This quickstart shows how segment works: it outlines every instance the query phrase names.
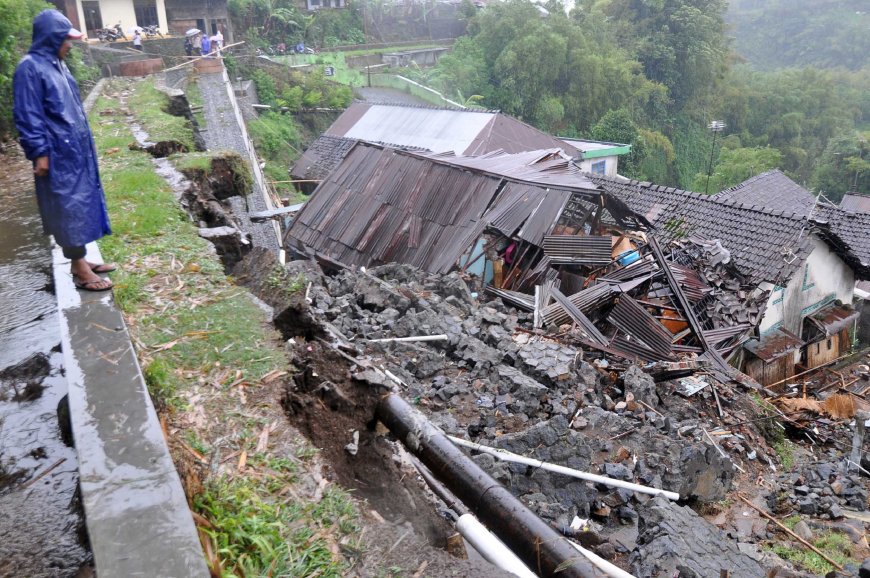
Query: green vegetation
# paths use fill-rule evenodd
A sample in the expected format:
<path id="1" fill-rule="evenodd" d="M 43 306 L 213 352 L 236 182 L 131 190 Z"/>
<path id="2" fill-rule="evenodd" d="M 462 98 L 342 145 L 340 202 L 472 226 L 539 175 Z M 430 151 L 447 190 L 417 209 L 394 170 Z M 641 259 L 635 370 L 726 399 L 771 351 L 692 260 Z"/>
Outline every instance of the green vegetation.
<path id="1" fill-rule="evenodd" d="M 304 274 L 300 273 L 292 278 L 283 267 L 277 267 L 272 270 L 267 278 L 266 282 L 269 287 L 286 292 L 286 296 L 289 297 L 296 293 L 302 291 L 306 288 L 307 280 Z"/>
<path id="2" fill-rule="evenodd" d="M 185 146 L 188 151 L 194 151 L 193 133 L 190 121 L 182 117 L 167 114 L 168 100 L 166 95 L 158 90 L 152 83 L 145 83 L 130 96 L 128 104 L 130 110 L 135 111 L 137 119 L 152 141 L 164 141 L 169 140 L 178 142 Z M 158 102 L 157 107 L 151 105 Z"/>
<path id="3" fill-rule="evenodd" d="M 284 386 L 278 379 L 288 368 L 285 353 L 265 322 L 262 312 L 244 291 L 234 286 L 178 205 L 166 182 L 155 174 L 150 154 L 126 146 L 133 141 L 126 110 L 130 110 L 154 140 L 180 137 L 184 126 L 163 111 L 161 96 L 148 81 L 114 81 L 105 94 L 126 96 L 99 97 L 91 117 L 114 234 L 99 241 L 104 257 L 120 264 L 114 276 L 115 298 L 123 308 L 151 396 L 164 418 L 172 424 L 170 445 L 181 453 L 175 460 L 197 512 L 197 525 L 205 537 L 205 554 L 214 576 L 344 576 L 349 568 L 348 557 L 359 556 L 359 514 L 350 495 L 336 486 L 312 484 L 309 471 L 320 469 L 316 449 L 306 442 L 272 431 L 285 418 L 275 402 L 276 389 Z M 172 162 L 183 168 L 207 169 L 227 155 L 175 154 Z M 299 291 L 304 287 L 304 278 L 294 278 L 281 287 Z M 201 464 L 221 464 L 217 471 L 189 465 L 190 458 Z"/>
<path id="4" fill-rule="evenodd" d="M 343 10 L 319 10 L 312 13 L 302 11 L 293 0 L 229 0 L 228 7 L 237 37 L 245 39 L 257 46 L 275 46 L 283 42 L 289 49 L 301 42 L 321 48 L 342 45 L 357 44 L 365 42 L 359 8 L 355 5 Z"/>
<path id="5" fill-rule="evenodd" d="M 835 569 L 819 555 L 801 545 L 774 544 L 766 547 L 766 548 L 780 557 L 796 565 L 801 569 L 817 575 L 823 575 Z M 857 562 L 852 557 L 853 545 L 847 536 L 841 533 L 830 531 L 822 534 L 811 542 L 818 549 L 840 565 Z M 789 527 L 793 528 L 800 518 L 796 515 L 788 519 L 792 522 Z"/>
<path id="6" fill-rule="evenodd" d="M 783 439 L 773 443 L 773 447 L 776 452 L 779 459 L 784 470 L 789 471 L 794 464 L 794 451 L 795 447 L 794 443 L 787 439 Z"/>
<path id="7" fill-rule="evenodd" d="M 801 66 L 811 66 L 825 68 L 843 67 L 857 70 L 867 65 L 867 56 L 870 52 L 870 36 L 866 33 L 870 22 L 870 13 L 866 0 L 769 0 L 762 2 L 755 0 L 729 0 L 728 19 L 734 30 L 736 51 L 748 60 L 754 68 L 765 70 Z"/>
<path id="8" fill-rule="evenodd" d="M 203 494 L 196 499 L 196 508 L 209 519 L 210 525 L 204 528 L 222 562 L 221 576 L 308 576 L 339 577 L 345 575 L 346 565 L 337 561 L 333 553 L 338 549 L 338 544 L 329 540 L 324 528 L 330 529 L 345 537 L 358 531 L 358 518 L 353 504 L 346 493 L 334 487 L 326 490 L 320 503 L 303 505 L 293 500 L 279 500 L 280 491 L 294 482 L 295 470 L 292 462 L 272 460 L 266 463 L 264 477 L 255 482 L 248 478 L 219 479 L 208 483 Z M 343 541 L 342 546 L 353 549 L 358 547 L 351 541 Z"/>

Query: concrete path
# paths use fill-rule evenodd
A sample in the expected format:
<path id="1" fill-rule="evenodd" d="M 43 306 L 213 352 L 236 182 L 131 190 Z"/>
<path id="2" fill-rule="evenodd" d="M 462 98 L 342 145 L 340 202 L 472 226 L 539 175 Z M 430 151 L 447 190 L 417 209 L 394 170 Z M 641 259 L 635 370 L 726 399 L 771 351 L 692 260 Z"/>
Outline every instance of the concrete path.
<path id="1" fill-rule="evenodd" d="M 203 101 L 203 112 L 206 122 L 204 137 L 207 148 L 211 151 L 227 150 L 236 152 L 247 159 L 249 154 L 246 146 L 244 134 L 239 126 L 232 105 L 231 87 L 227 86 L 221 73 L 198 74 L 198 83 Z M 274 226 L 270 223 L 252 223 L 248 217 L 248 212 L 261 212 L 274 208 L 267 205 L 263 192 L 255 181 L 252 193 L 243 198 L 235 197 L 228 200 L 243 232 L 250 234 L 254 245 L 267 248 L 277 253 L 279 248 Z"/>
<path id="2" fill-rule="evenodd" d="M 56 246 L 53 253 L 55 286 L 58 301 L 65 370 L 69 388 L 69 405 L 75 445 L 79 461 L 80 484 L 87 528 L 98 575 L 108 577 L 208 578 L 209 573 L 182 487 L 167 447 L 121 313 L 115 306 L 111 292 L 91 293 L 75 290 L 69 270 L 69 262 Z M 97 247 L 93 243 L 88 246 L 88 259 L 92 262 L 102 262 Z"/>

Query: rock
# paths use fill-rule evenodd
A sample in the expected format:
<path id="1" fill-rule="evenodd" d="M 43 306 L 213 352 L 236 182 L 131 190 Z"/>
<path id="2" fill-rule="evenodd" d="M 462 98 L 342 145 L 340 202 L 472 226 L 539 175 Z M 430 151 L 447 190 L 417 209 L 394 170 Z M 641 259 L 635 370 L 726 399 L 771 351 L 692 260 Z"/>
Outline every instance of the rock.
<path id="1" fill-rule="evenodd" d="M 653 407 L 658 407 L 658 397 L 656 391 L 655 383 L 652 377 L 641 370 L 638 366 L 632 365 L 622 374 L 625 393 L 629 393 L 633 394 L 635 400 L 641 401 Z"/>
<path id="2" fill-rule="evenodd" d="M 815 501 L 809 499 L 805 499 L 798 502 L 798 508 L 801 514 L 812 515 L 816 514 L 817 507 Z"/>
<path id="3" fill-rule="evenodd" d="M 605 463 L 603 466 L 603 474 L 607 477 L 625 481 L 630 481 L 632 478 L 632 472 L 625 466 L 621 464 Z"/>
<path id="4" fill-rule="evenodd" d="M 606 560 L 613 560 L 616 556 L 616 550 L 614 546 L 608 542 L 606 542 L 595 547 L 594 551 L 597 555 Z"/>
<path id="5" fill-rule="evenodd" d="M 764 568 L 749 556 L 741 552 L 736 542 L 687 507 L 677 505 L 660 496 L 649 502 L 637 511 L 640 517 L 638 527 L 639 533 L 637 546 L 629 558 L 632 574 L 652 578 L 670 578 L 674 576 L 695 576 L 702 577 L 719 576 L 722 569 L 730 570 L 732 578 L 755 578 L 766 575 Z"/>
<path id="6" fill-rule="evenodd" d="M 805 486 L 799 486 L 794 489 L 796 495 L 806 495 L 810 493 L 810 489 L 809 487 L 804 485 Z"/>
<path id="7" fill-rule="evenodd" d="M 814 539 L 814 534 L 807 524 L 804 520 L 800 520 L 793 528 L 794 533 L 806 541 L 810 541 Z"/>

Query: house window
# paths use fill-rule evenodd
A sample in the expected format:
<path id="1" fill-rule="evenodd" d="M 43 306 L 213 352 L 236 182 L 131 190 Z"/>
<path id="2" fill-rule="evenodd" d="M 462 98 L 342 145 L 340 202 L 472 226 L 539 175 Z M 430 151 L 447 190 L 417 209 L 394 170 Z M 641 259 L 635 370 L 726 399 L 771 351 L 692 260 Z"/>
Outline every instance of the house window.
<path id="1" fill-rule="evenodd" d="M 777 304 L 783 302 L 784 299 L 785 287 L 775 286 L 773 290 L 773 294 L 774 300 L 773 298 L 772 304 Z"/>
<path id="2" fill-rule="evenodd" d="M 606 175 L 606 161 L 602 160 L 602 161 L 593 162 L 591 166 L 591 173 L 597 175 Z"/>
<path id="3" fill-rule="evenodd" d="M 804 273 L 802 285 L 802 291 L 806 291 L 814 287 L 815 283 L 811 282 L 809 274 L 809 265 L 807 264 L 804 268 Z"/>
<path id="4" fill-rule="evenodd" d="M 832 349 L 832 339 L 828 339 L 827 342 L 827 349 L 830 350 Z"/>
<path id="5" fill-rule="evenodd" d="M 817 342 L 815 345 L 815 353 L 818 354 L 820 353 L 820 343 Z"/>

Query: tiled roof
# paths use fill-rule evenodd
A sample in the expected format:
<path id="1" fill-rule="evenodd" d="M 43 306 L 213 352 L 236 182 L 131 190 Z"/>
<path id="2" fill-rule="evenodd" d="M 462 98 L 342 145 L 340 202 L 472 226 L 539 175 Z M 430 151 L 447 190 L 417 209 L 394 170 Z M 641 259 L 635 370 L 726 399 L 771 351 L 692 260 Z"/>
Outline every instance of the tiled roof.
<path id="1" fill-rule="evenodd" d="M 592 176 L 592 180 L 606 192 L 620 199 L 632 210 L 646 217 L 656 229 L 655 233 L 662 245 L 673 240 L 691 236 L 720 241 L 723 247 L 730 252 L 738 269 L 756 284 L 763 281 L 782 284 L 791 277 L 810 253 L 812 246 L 808 238 L 810 226 L 805 217 L 780 210 L 772 210 L 729 201 L 719 201 L 707 195 L 646 183 L 619 180 L 607 177 Z"/>
<path id="2" fill-rule="evenodd" d="M 870 195 L 869 195 L 852 192 L 850 193 L 846 193 L 841 200 L 839 207 L 846 211 L 861 213 L 870 213 Z"/>
<path id="3" fill-rule="evenodd" d="M 806 215 L 815 203 L 815 197 L 808 191 L 793 181 L 776 168 L 755 176 L 731 188 L 713 195 L 715 200 L 730 201 L 767 209 Z"/>
<path id="4" fill-rule="evenodd" d="M 322 180 L 337 166 L 357 141 L 353 139 L 323 135 L 316 139 L 290 169 L 290 174 L 296 177 L 305 179 Z"/>
<path id="5" fill-rule="evenodd" d="M 827 203 L 819 203 L 812 212 L 811 220 L 823 236 L 855 271 L 857 279 L 870 279 L 870 214 L 849 212 Z"/>

